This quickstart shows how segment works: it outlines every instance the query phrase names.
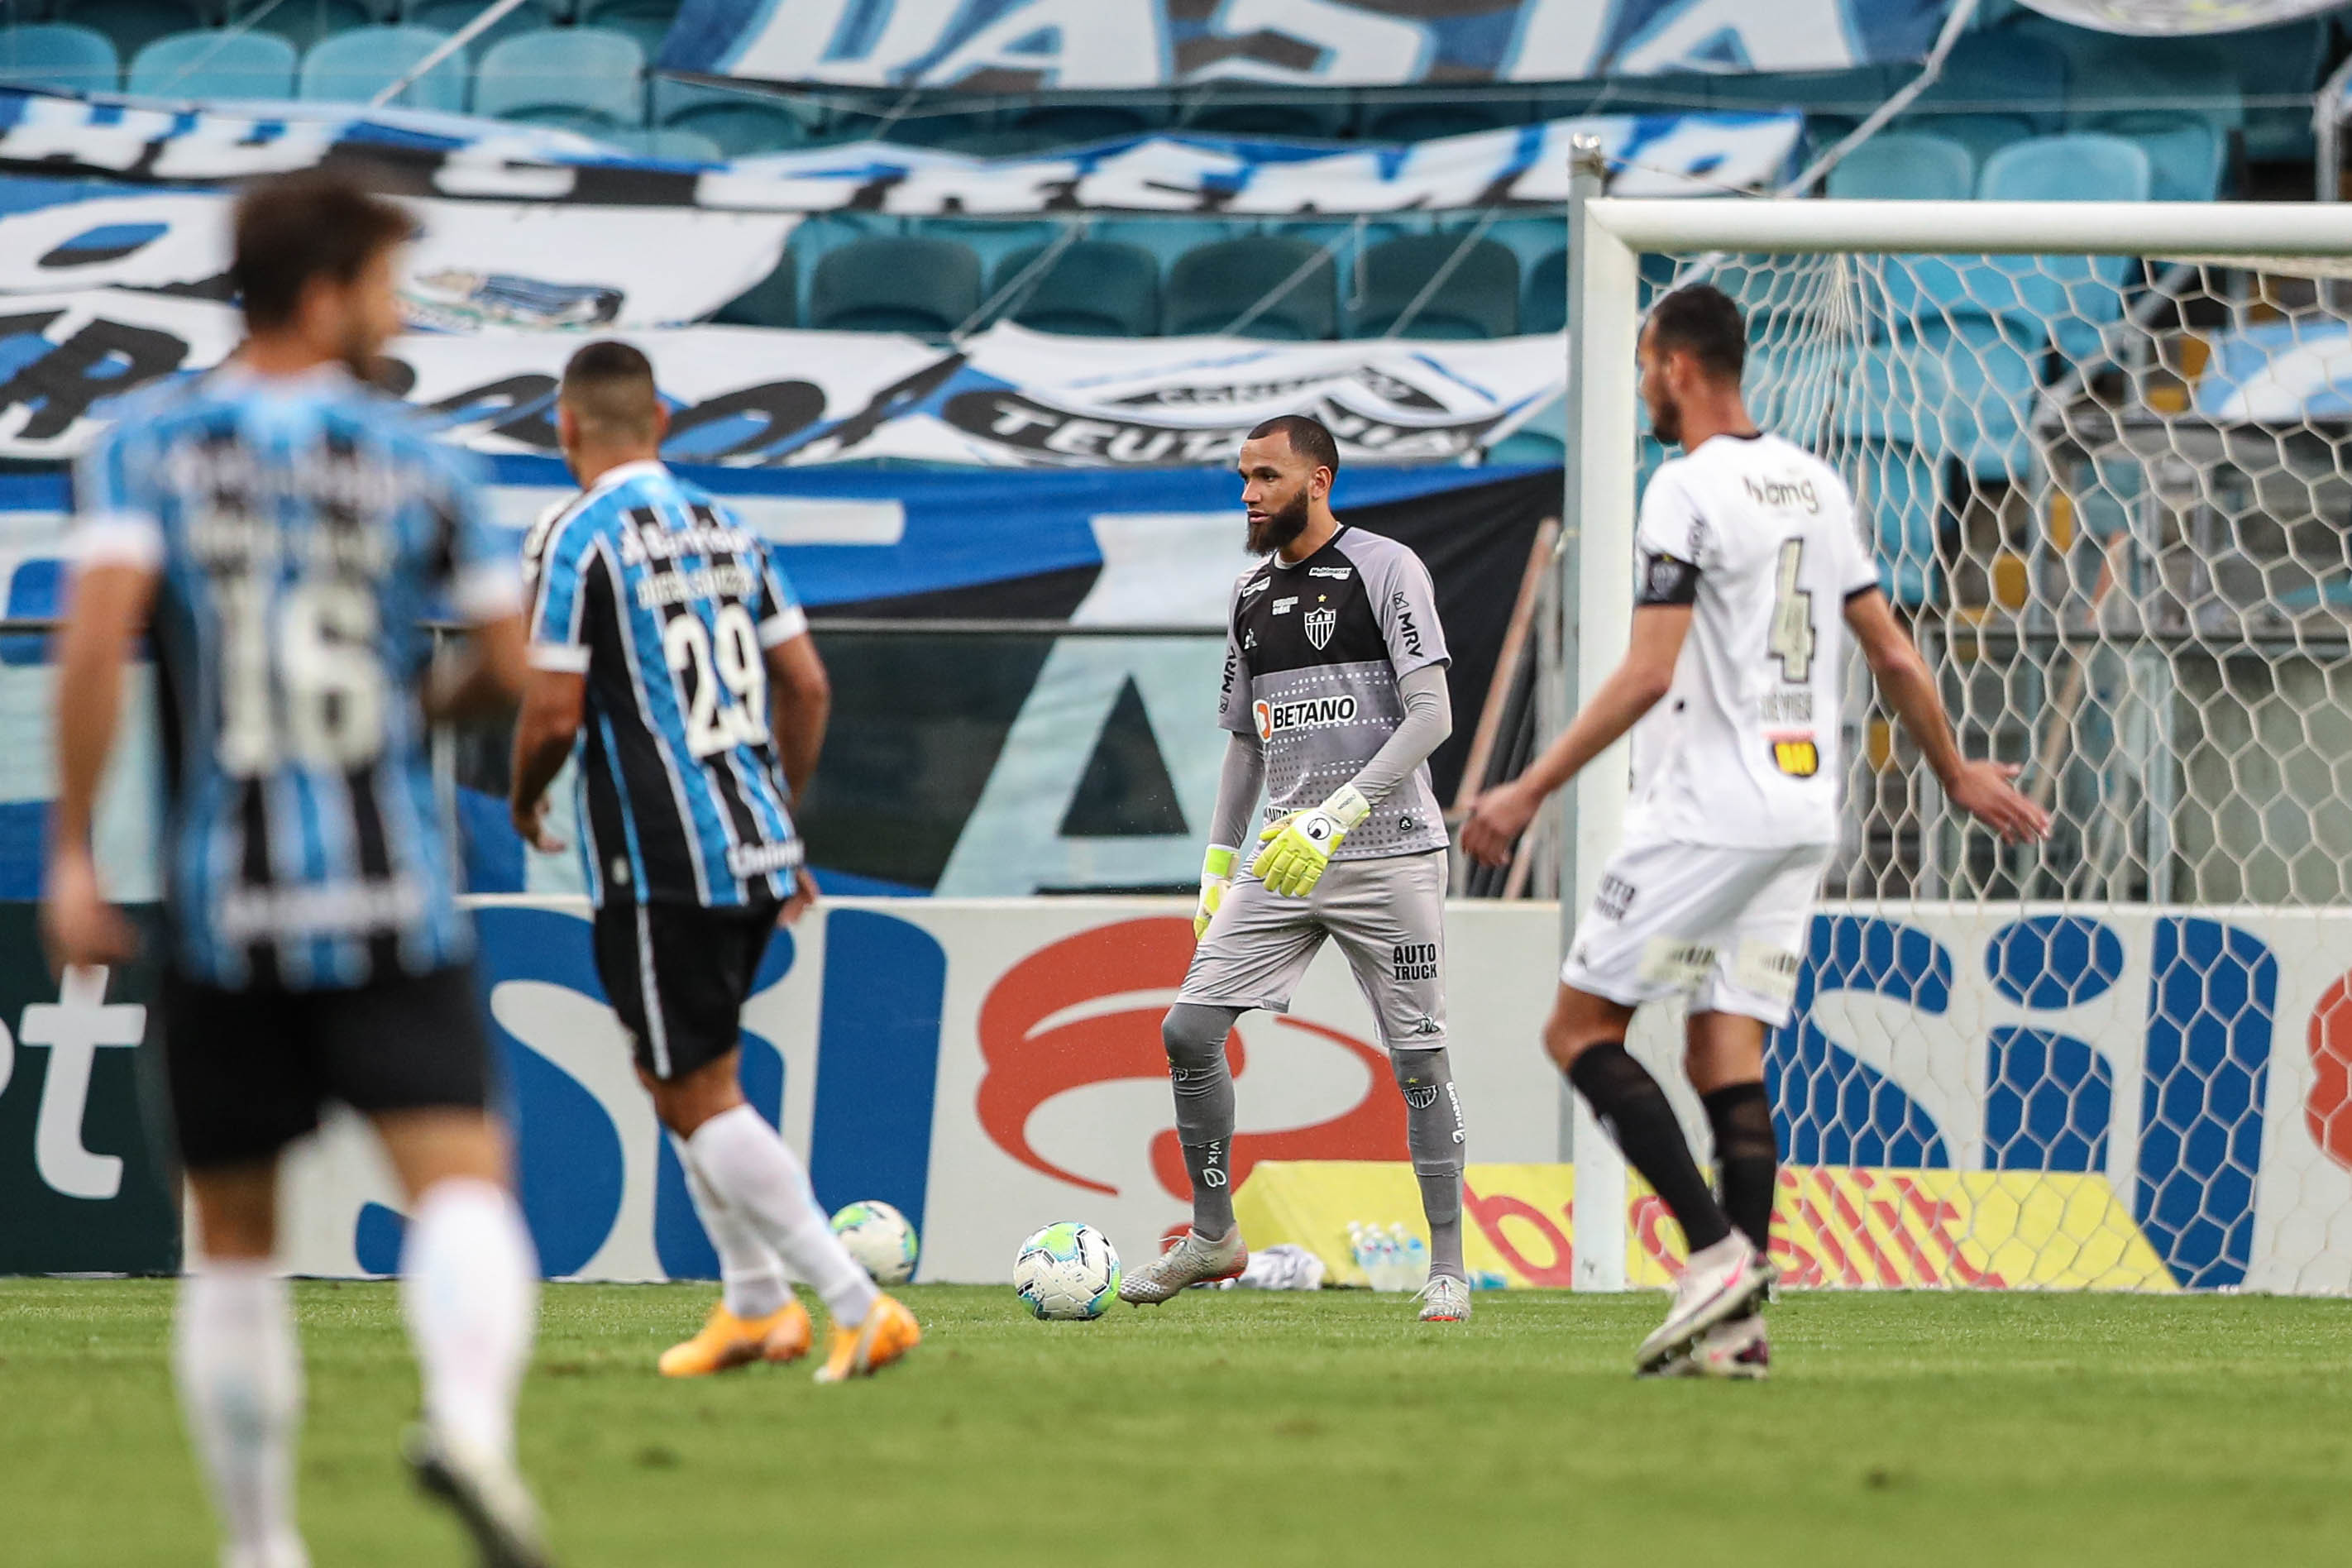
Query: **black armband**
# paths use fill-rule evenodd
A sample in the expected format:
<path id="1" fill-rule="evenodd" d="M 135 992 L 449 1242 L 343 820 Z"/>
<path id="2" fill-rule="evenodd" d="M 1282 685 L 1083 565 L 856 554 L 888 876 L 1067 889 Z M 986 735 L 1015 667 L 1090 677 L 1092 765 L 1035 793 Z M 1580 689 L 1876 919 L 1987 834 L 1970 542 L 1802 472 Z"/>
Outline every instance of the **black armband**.
<path id="1" fill-rule="evenodd" d="M 1696 602 L 1701 570 L 1695 564 L 1666 554 L 1647 553 L 1644 560 L 1635 602 L 1637 606 L 1689 606 Z"/>

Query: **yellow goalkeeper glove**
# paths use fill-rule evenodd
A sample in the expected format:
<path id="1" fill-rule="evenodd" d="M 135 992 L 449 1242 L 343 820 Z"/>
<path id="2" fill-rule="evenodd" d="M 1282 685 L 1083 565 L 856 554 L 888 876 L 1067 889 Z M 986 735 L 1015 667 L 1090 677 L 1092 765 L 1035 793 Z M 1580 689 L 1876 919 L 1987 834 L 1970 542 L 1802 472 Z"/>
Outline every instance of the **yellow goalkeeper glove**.
<path id="1" fill-rule="evenodd" d="M 1193 923 L 1197 942 L 1205 932 L 1230 886 L 1236 852 L 1232 847 L 1211 845 L 1207 850 L 1202 874 L 1200 895 Z"/>
<path id="2" fill-rule="evenodd" d="M 1315 888 L 1345 836 L 1369 815 L 1370 804 L 1352 784 L 1343 785 L 1317 807 L 1291 815 L 1266 827 L 1259 836 L 1264 846 L 1250 868 L 1271 891 L 1281 896 L 1305 897 Z"/>

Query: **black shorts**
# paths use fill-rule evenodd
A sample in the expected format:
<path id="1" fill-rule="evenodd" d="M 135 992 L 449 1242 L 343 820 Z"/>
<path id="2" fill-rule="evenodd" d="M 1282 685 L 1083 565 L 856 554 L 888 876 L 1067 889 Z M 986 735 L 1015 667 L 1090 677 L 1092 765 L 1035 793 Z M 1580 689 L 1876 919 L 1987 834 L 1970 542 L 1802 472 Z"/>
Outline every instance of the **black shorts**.
<path id="1" fill-rule="evenodd" d="M 363 1113 L 436 1108 L 482 1110 L 488 1100 L 488 1044 L 471 966 L 458 965 L 415 976 L 400 975 L 355 987 L 309 991 L 224 989 L 166 971 L 162 985 L 158 1014 L 182 1161 L 191 1170 L 264 1161 L 318 1125 L 321 1106 L 334 1100 Z"/>
<path id="2" fill-rule="evenodd" d="M 645 904 L 611 900 L 595 911 L 593 942 L 596 971 L 615 1014 L 633 1037 L 635 1060 L 642 1070 L 663 1082 L 681 1078 L 737 1048 L 740 1012 L 775 927 L 780 906 L 772 902 L 747 908 L 709 908 L 685 903 Z"/>

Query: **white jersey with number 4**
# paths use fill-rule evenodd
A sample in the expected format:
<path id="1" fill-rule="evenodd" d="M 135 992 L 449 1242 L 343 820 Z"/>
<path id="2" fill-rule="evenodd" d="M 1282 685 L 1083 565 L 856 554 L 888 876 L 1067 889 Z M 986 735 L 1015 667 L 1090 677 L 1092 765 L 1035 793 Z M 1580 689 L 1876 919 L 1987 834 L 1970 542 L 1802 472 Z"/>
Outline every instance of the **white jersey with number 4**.
<path id="1" fill-rule="evenodd" d="M 1833 469 L 1786 439 L 1768 434 L 1748 437 L 1720 434 L 1656 470 L 1643 496 L 1637 531 L 1637 604 L 1689 604 L 1694 616 L 1668 694 L 1637 725 L 1633 734 L 1633 789 L 1625 835 L 1629 843 L 1674 842 L 1759 848 L 1833 843 L 1838 836 L 1842 700 L 1847 648 L 1844 606 L 1848 597 L 1878 586 L 1877 571 L 1857 536 L 1852 498 Z"/>

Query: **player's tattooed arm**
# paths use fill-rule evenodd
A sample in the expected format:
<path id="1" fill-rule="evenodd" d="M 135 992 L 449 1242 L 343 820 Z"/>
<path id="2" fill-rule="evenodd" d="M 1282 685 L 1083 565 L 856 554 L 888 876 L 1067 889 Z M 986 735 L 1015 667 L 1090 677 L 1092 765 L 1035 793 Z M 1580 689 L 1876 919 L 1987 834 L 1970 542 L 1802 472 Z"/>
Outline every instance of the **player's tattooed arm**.
<path id="1" fill-rule="evenodd" d="M 2021 768 L 1988 760 L 1969 762 L 1961 753 L 1933 676 L 1883 595 L 1875 586 L 1848 595 L 1844 611 L 1847 623 L 1872 669 L 1880 692 L 1900 718 L 1951 802 L 2011 843 L 2041 839 L 2049 832 L 2050 814 L 2013 787 Z"/>
<path id="2" fill-rule="evenodd" d="M 1463 831 L 1463 847 L 1473 858 L 1490 866 L 1508 865 L 1513 846 L 1545 800 L 1623 735 L 1667 693 L 1694 616 L 1691 605 L 1643 604 L 1634 609 L 1631 642 L 1625 658 L 1556 741 L 1517 779 L 1480 795 Z"/>

